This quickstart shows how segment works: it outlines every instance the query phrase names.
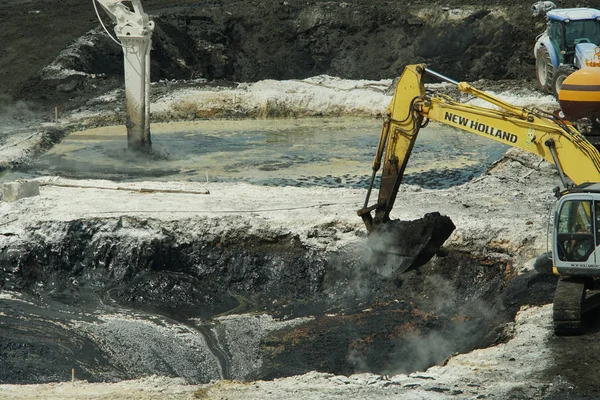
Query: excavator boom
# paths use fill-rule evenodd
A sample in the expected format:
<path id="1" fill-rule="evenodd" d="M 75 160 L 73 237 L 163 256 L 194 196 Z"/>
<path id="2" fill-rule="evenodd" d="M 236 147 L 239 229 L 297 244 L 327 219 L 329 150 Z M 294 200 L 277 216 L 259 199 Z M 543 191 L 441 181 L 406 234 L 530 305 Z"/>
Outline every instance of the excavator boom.
<path id="1" fill-rule="evenodd" d="M 600 152 L 567 120 L 560 117 L 561 113 L 549 113 L 539 110 L 514 106 L 490 94 L 477 89 L 467 83 L 454 81 L 426 68 L 423 64 L 407 66 L 401 76 L 386 115 L 376 155 L 373 163 L 371 184 L 363 208 L 358 211 L 369 232 L 369 238 L 376 237 L 374 252 L 403 253 L 397 249 L 407 242 L 418 250 L 409 257 L 403 257 L 397 273 L 426 262 L 433 255 L 435 246 L 441 246 L 454 228 L 439 218 L 433 223 L 443 229 L 433 229 L 428 243 L 411 243 L 414 230 L 407 221 L 391 221 L 390 216 L 409 159 L 420 129 L 431 120 L 538 155 L 556 166 L 563 184 L 554 221 L 552 252 L 553 273 L 561 275 L 554 304 L 554 324 L 557 335 L 580 332 L 582 315 L 590 307 L 585 307 L 586 290 L 595 288 L 594 277 L 600 277 L 600 182 Z M 486 101 L 492 107 L 486 108 L 460 103 L 447 96 L 431 96 L 425 90 L 424 77 L 429 74 L 456 85 L 460 90 Z M 369 202 L 376 175 L 381 167 L 381 182 L 377 202 L 372 206 Z M 387 240 L 386 236 L 393 236 L 393 240 Z"/>
<path id="2" fill-rule="evenodd" d="M 539 110 L 517 107 L 463 82 L 459 83 L 427 69 L 424 64 L 406 66 L 402 74 L 387 112 L 373 166 L 371 188 L 384 157 L 378 201 L 375 205 L 369 207 L 370 189 L 364 206 L 358 213 L 363 219 L 369 232 L 375 225 L 387 222 L 420 128 L 430 120 L 437 121 L 535 154 L 556 165 L 562 177 L 567 176 L 577 185 L 587 182 L 600 182 L 600 152 L 567 121 Z M 427 73 L 456 84 L 460 90 L 486 101 L 497 109 L 486 108 L 459 103 L 446 96 L 427 96 L 424 85 L 424 78 Z"/>

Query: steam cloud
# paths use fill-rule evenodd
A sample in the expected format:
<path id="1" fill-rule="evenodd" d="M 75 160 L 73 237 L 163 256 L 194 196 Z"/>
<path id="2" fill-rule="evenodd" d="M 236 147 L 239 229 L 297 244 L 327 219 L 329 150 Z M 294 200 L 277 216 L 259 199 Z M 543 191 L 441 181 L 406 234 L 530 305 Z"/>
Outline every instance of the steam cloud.
<path id="1" fill-rule="evenodd" d="M 505 317 L 500 302 L 490 302 L 479 297 L 485 295 L 484 283 L 480 286 L 474 281 L 474 289 L 465 294 L 464 288 L 459 289 L 453 279 L 463 279 L 459 270 L 455 278 L 435 274 L 436 268 L 449 269 L 443 264 L 451 261 L 441 258 L 434 258 L 434 274 L 430 275 L 420 271 L 409 272 L 396 277 L 387 277 L 378 275 L 365 241 L 358 241 L 359 243 L 346 247 L 340 256 L 340 260 L 335 260 L 336 274 L 333 290 L 337 293 L 330 295 L 347 307 L 358 304 L 371 304 L 378 301 L 378 293 L 390 291 L 389 287 L 384 291 L 379 289 L 384 285 L 397 285 L 397 298 L 411 304 L 412 310 L 418 310 L 409 318 L 418 319 L 422 314 L 431 319 L 432 323 L 425 320 L 406 322 L 415 329 L 406 331 L 392 344 L 389 354 L 373 358 L 373 351 L 367 345 L 349 348 L 346 357 L 349 364 L 353 366 L 356 373 L 369 372 L 391 375 L 425 370 L 431 366 L 443 364 L 450 356 L 484 346 L 497 339 L 493 335 L 499 333 L 498 329 Z M 457 266 L 450 268 L 465 270 L 474 266 Z M 431 273 L 431 268 L 427 268 L 427 273 Z"/>
<path id="2" fill-rule="evenodd" d="M 9 95 L 0 94 L 0 120 L 17 119 L 23 121 L 27 118 L 31 118 L 35 115 L 26 102 L 20 100 L 15 102 Z"/>

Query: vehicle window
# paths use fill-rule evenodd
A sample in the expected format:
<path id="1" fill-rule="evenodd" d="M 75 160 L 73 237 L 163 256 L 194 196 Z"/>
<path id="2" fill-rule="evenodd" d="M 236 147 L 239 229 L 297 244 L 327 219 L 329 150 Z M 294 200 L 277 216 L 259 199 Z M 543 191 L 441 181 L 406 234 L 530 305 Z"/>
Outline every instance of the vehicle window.
<path id="1" fill-rule="evenodd" d="M 572 21 L 566 24 L 566 40 L 568 48 L 574 47 L 576 39 L 580 39 L 584 38 L 595 44 L 600 44 L 600 21 L 592 20 L 586 20 L 584 21 Z"/>
<path id="2" fill-rule="evenodd" d="M 548 35 L 551 42 L 554 48 L 555 52 L 559 58 L 559 61 L 562 62 L 564 57 L 561 53 L 562 47 L 563 27 L 561 22 L 551 20 L 548 24 Z"/>
<path id="3" fill-rule="evenodd" d="M 548 26 L 548 35 L 551 40 L 560 43 L 562 36 L 563 31 L 562 28 L 562 23 L 561 23 L 557 21 L 549 21 Z"/>
<path id="4" fill-rule="evenodd" d="M 591 201 L 586 201 L 574 200 L 565 202 L 560 210 L 557 230 L 558 252 L 559 259 L 566 261 L 587 261 L 595 247 L 595 243 L 594 234 L 595 230 L 592 218 L 592 205 Z"/>

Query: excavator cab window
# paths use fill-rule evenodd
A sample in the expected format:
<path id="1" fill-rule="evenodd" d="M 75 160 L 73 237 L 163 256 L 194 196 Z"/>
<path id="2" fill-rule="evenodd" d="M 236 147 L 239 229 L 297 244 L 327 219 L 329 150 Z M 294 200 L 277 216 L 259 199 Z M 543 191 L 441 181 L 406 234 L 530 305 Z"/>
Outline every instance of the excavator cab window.
<path id="1" fill-rule="evenodd" d="M 567 201 L 563 204 L 558 216 L 557 238 L 558 242 L 558 256 L 561 261 L 583 262 L 587 260 L 594 251 L 596 242 L 595 237 L 596 228 L 594 223 L 595 219 L 591 200 L 573 200 Z M 596 205 L 597 209 L 600 205 Z"/>

